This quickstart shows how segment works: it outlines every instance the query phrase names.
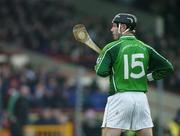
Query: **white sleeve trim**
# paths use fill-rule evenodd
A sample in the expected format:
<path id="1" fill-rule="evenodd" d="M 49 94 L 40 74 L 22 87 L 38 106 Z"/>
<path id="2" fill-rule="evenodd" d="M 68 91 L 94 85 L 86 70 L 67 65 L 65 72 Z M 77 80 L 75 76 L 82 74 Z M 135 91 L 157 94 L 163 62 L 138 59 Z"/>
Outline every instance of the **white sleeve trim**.
<path id="1" fill-rule="evenodd" d="M 148 81 L 153 81 L 154 80 L 152 74 L 153 73 L 149 73 L 148 75 L 147 73 L 147 77 Z"/>

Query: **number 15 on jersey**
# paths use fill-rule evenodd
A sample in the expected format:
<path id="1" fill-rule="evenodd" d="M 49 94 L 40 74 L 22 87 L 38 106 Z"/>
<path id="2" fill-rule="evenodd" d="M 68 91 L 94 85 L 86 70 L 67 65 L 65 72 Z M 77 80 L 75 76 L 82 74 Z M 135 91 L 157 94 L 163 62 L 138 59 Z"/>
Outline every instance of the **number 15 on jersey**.
<path id="1" fill-rule="evenodd" d="M 142 61 L 136 59 L 143 58 L 144 58 L 144 54 L 140 53 L 135 53 L 137 54 L 132 54 L 130 55 L 124 54 L 123 58 L 124 62 L 124 79 L 129 79 L 129 75 L 131 78 L 138 79 L 144 76 L 145 74 L 144 66 Z M 131 72 L 130 68 L 131 69 L 137 68 L 135 67 L 140 67 L 141 69 L 142 70 L 138 73 L 135 73 Z"/>

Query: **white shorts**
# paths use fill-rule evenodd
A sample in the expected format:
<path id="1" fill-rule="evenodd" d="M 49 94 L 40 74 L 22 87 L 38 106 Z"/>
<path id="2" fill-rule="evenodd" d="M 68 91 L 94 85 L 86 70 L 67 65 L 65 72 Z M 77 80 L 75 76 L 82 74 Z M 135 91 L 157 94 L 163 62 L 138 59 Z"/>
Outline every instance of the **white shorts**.
<path id="1" fill-rule="evenodd" d="M 103 120 L 102 127 L 117 128 L 125 130 L 138 130 L 146 128 L 150 128 L 154 126 L 153 125 L 152 119 L 150 114 L 150 110 L 147 98 L 145 93 L 141 92 L 125 92 L 121 93 L 117 93 L 113 95 L 108 97 L 107 103 L 105 109 L 104 116 Z"/>

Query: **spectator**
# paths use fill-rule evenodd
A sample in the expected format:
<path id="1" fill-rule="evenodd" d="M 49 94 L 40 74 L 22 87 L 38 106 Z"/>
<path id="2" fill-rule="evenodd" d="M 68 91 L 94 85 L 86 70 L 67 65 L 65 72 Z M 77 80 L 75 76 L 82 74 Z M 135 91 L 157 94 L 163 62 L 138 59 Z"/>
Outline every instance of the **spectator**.
<path id="1" fill-rule="evenodd" d="M 62 124 L 68 122 L 69 120 L 68 116 L 60 110 L 58 109 L 53 109 L 52 113 L 56 120 L 57 120 L 59 124 Z"/>
<path id="2" fill-rule="evenodd" d="M 103 92 L 98 89 L 99 88 L 95 88 L 91 90 L 90 91 L 90 92 L 87 96 L 86 100 L 85 101 L 87 107 L 90 108 L 97 110 L 99 110 L 99 111 L 104 109 L 105 107 L 108 95 L 107 92 Z"/>
<path id="3" fill-rule="evenodd" d="M 15 89 L 12 90 L 11 95 L 8 102 L 8 111 L 7 109 L 8 116 L 10 123 L 10 128 L 11 136 L 23 136 L 23 126 L 27 124 L 28 122 L 29 106 L 29 102 L 27 97 L 29 96 L 29 88 L 26 86 L 20 86 L 20 87 L 19 91 Z"/>
<path id="4" fill-rule="evenodd" d="M 95 111 L 90 109 L 89 109 L 85 111 L 85 118 L 83 124 L 83 130 L 85 134 L 85 136 L 93 136 L 91 135 L 96 136 L 100 136 L 101 134 L 100 123 L 97 122 L 96 117 L 97 116 Z"/>

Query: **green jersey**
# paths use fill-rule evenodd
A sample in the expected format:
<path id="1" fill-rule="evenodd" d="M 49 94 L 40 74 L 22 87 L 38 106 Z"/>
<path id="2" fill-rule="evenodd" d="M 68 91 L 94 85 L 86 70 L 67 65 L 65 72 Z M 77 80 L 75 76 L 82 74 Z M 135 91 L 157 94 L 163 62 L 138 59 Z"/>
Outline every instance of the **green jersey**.
<path id="1" fill-rule="evenodd" d="M 110 88 L 109 95 L 111 95 L 117 92 L 124 92 L 131 91 L 146 92 L 147 90 L 147 81 L 150 80 L 158 80 L 163 78 L 173 71 L 173 67 L 172 64 L 158 53 L 151 47 L 139 40 L 134 36 L 122 36 L 119 40 L 112 42 L 106 45 L 101 52 L 97 60 L 95 68 L 97 76 L 98 75 L 104 77 L 109 76 L 110 80 Z"/>

